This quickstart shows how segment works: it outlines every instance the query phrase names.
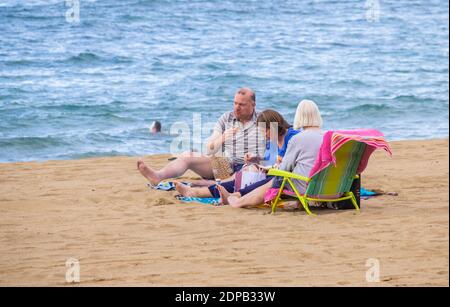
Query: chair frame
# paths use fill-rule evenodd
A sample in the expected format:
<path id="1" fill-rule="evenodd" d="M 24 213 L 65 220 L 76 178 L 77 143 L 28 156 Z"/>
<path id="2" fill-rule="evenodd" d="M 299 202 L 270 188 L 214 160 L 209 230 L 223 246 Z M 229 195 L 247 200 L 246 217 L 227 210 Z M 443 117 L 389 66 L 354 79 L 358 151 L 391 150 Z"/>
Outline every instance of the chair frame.
<path id="1" fill-rule="evenodd" d="M 343 194 L 343 197 L 335 198 L 318 198 L 310 197 L 305 193 L 304 195 L 300 194 L 295 186 L 292 181 L 292 179 L 300 180 L 309 183 L 311 180 L 311 178 L 306 177 L 293 173 L 276 169 L 270 169 L 267 175 L 273 176 L 284 177 L 278 193 L 274 201 L 272 201 L 272 213 L 273 215 L 276 211 L 277 204 L 283 192 L 283 190 L 287 182 L 291 187 L 307 213 L 309 215 L 315 216 L 316 214 L 312 213 L 308 205 L 308 201 L 323 202 L 336 202 L 350 199 L 357 212 L 360 213 L 360 210 L 353 192 L 349 191 Z M 360 178 L 357 174 L 354 179 Z"/>

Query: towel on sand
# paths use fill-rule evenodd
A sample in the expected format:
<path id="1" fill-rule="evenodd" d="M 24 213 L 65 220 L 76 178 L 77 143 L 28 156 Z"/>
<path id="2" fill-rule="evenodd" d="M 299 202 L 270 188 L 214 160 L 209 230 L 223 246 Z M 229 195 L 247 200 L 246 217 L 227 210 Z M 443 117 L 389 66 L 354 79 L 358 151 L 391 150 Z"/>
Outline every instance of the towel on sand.
<path id="1" fill-rule="evenodd" d="M 204 198 L 188 197 L 184 197 L 180 195 L 174 196 L 179 200 L 185 202 L 194 202 L 203 204 L 216 205 L 214 206 L 220 205 L 220 198 Z"/>
<path id="2" fill-rule="evenodd" d="M 175 190 L 175 184 L 172 182 L 160 182 L 159 184 L 155 186 L 150 183 L 147 184 L 148 187 L 152 189 L 167 191 L 171 191 Z M 181 182 L 186 185 L 191 186 L 191 184 L 186 182 Z"/>

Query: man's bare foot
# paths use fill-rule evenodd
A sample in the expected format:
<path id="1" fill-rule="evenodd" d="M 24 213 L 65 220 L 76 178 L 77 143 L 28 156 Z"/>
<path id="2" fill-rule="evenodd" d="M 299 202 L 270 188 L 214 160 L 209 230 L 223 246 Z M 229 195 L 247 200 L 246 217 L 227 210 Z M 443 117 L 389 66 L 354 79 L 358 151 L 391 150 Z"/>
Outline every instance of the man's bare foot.
<path id="1" fill-rule="evenodd" d="M 220 203 L 224 205 L 229 205 L 228 200 L 228 196 L 229 198 L 230 194 L 223 186 L 219 185 L 217 187 L 220 197 Z"/>
<path id="2" fill-rule="evenodd" d="M 156 185 L 160 183 L 161 180 L 155 171 L 146 165 L 143 161 L 144 160 L 139 159 L 137 162 L 137 167 L 139 171 L 152 185 Z"/>
<path id="3" fill-rule="evenodd" d="M 176 181 L 174 181 L 174 184 L 176 189 L 182 196 L 187 197 L 193 197 L 192 191 L 191 190 L 192 188 L 180 182 Z"/>

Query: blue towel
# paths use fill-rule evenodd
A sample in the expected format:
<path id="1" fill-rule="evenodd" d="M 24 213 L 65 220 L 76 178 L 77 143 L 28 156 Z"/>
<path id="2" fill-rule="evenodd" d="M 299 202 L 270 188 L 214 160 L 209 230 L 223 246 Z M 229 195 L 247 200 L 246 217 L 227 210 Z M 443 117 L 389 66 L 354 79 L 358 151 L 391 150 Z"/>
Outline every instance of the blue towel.
<path id="1" fill-rule="evenodd" d="M 148 187 L 153 189 L 167 191 L 171 191 L 175 190 L 175 184 L 172 182 L 162 182 L 155 186 L 149 183 L 147 185 Z M 191 184 L 186 182 L 181 182 L 186 185 L 191 186 Z"/>
<path id="2" fill-rule="evenodd" d="M 367 190 L 361 187 L 360 190 L 360 196 L 363 197 L 369 197 L 378 195 L 377 193 L 369 190 Z"/>
<path id="3" fill-rule="evenodd" d="M 180 195 L 179 195 L 175 197 L 177 198 L 177 199 L 184 202 L 195 202 L 203 204 L 213 205 L 218 206 L 216 205 L 220 205 L 220 198 L 202 198 L 188 197 L 184 197 Z"/>

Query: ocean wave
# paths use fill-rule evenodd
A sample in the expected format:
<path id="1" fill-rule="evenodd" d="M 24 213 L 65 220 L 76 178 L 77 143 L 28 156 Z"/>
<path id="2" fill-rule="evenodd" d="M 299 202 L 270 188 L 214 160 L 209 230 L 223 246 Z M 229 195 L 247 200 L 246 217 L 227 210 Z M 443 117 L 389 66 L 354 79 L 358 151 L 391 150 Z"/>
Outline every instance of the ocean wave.
<path id="1" fill-rule="evenodd" d="M 130 63 L 134 61 L 129 57 L 120 56 L 104 57 L 103 57 L 91 52 L 83 52 L 76 55 L 71 56 L 62 61 L 63 63 L 80 64 L 88 64 L 111 63 L 116 64 L 125 63 Z"/>
<path id="2" fill-rule="evenodd" d="M 351 107 L 345 110 L 350 114 L 358 112 L 364 112 L 366 113 L 374 111 L 378 112 L 385 111 L 389 111 L 393 109 L 394 108 L 386 104 L 364 104 L 352 107 Z"/>
<path id="3" fill-rule="evenodd" d="M 10 100 L 14 98 L 15 98 L 15 96 L 11 94 L 0 94 L 0 102 L 3 101 Z M 13 102 L 14 104 L 16 103 L 14 102 Z"/>
<path id="4" fill-rule="evenodd" d="M 119 17 L 122 21 L 129 22 L 134 22 L 145 21 L 149 19 L 142 16 L 132 15 L 128 14 L 124 14 Z"/>
<path id="5" fill-rule="evenodd" d="M 99 61 L 103 59 L 99 56 L 93 53 L 87 52 L 83 52 L 76 55 L 70 57 L 65 61 L 78 63 L 81 62 L 88 62 Z"/>
<path id="6" fill-rule="evenodd" d="M 391 99 L 395 101 L 402 102 L 412 102 L 431 103 L 435 101 L 434 99 L 426 97 L 421 97 L 414 95 L 397 95 L 391 98 Z"/>
<path id="7" fill-rule="evenodd" d="M 333 85 L 351 87 L 370 87 L 370 84 L 358 79 L 349 79 L 347 80 L 341 80 L 333 82 L 330 84 Z"/>
<path id="8" fill-rule="evenodd" d="M 36 15 L 18 14 L 9 14 L 4 17 L 11 19 L 20 19 L 26 21 L 35 21 L 37 22 L 42 21 L 46 21 L 51 19 L 55 20 L 58 19 L 63 20 L 59 14 L 53 15 Z"/>
<path id="9" fill-rule="evenodd" d="M 25 1 L 21 0 L 3 0 L 1 4 L 0 2 L 0 7 L 8 8 L 19 7 L 30 7 L 47 6 L 51 6 L 57 4 L 64 4 L 65 0 L 29 0 Z"/>
<path id="10" fill-rule="evenodd" d="M 37 110 L 49 112 L 50 111 L 77 113 L 86 114 L 90 114 L 94 116 L 101 115 L 115 117 L 119 118 L 124 117 L 123 113 L 126 103 L 118 100 L 113 100 L 115 101 L 104 103 L 76 104 L 71 103 L 61 104 L 54 104 L 40 105 Z"/>
<path id="11" fill-rule="evenodd" d="M 114 157 L 121 156 L 127 156 L 131 155 L 127 152 L 123 152 L 112 150 L 110 151 L 95 151 L 76 154 L 71 155 L 71 159 L 81 159 L 88 158 L 101 157 L 110 156 Z"/>
<path id="12" fill-rule="evenodd" d="M 22 150 L 38 150 L 47 148 L 51 148 L 65 146 L 69 145 L 69 143 L 59 137 L 49 136 L 43 137 L 18 137 L 6 138 L 0 139 L 0 148 L 19 148 Z"/>
<path id="13" fill-rule="evenodd" d="M 102 150 L 98 150 L 100 151 L 89 151 L 78 153 L 69 153 L 57 156 L 56 159 L 60 160 L 61 159 L 83 159 L 101 157 L 107 157 L 128 156 L 133 155 L 129 153 L 130 152 L 113 150 L 108 151 Z"/>
<path id="14" fill-rule="evenodd" d="M 6 60 L 1 63 L 7 66 L 28 66 L 33 65 L 37 62 L 36 61 L 30 60 Z"/>

